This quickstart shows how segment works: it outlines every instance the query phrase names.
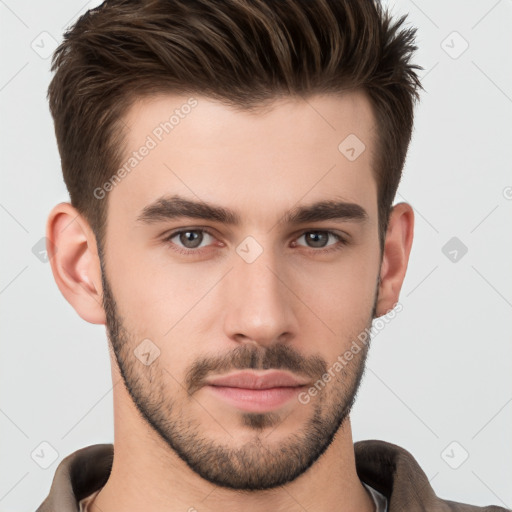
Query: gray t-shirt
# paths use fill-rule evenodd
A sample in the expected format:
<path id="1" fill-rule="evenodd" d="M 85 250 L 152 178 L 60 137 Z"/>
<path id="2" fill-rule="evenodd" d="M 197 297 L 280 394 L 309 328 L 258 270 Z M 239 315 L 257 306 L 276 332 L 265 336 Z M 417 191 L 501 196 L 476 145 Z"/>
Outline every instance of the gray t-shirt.
<path id="1" fill-rule="evenodd" d="M 372 497 L 376 507 L 375 512 L 387 512 L 388 508 L 387 499 L 383 494 L 371 487 L 366 483 L 362 482 L 364 486 L 368 489 L 369 492 Z"/>

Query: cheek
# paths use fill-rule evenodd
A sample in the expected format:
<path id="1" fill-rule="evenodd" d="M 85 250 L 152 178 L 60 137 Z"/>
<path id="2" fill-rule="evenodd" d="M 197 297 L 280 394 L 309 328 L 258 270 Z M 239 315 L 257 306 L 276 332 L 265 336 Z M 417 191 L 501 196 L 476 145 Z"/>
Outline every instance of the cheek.
<path id="1" fill-rule="evenodd" d="M 373 295 L 375 291 L 379 269 L 378 257 L 374 256 L 378 249 L 364 245 L 352 247 L 335 260 L 328 262 L 308 262 L 294 268 L 289 274 L 290 278 L 300 286 L 305 296 L 312 297 L 313 302 L 321 304 L 329 310 L 337 307 L 356 311 L 362 308 L 369 295 Z"/>
<path id="2" fill-rule="evenodd" d="M 197 272 L 192 265 L 181 265 L 171 262 L 163 250 L 144 251 L 135 247 L 125 251 L 121 250 L 122 243 L 112 248 L 107 271 L 116 300 L 118 313 L 128 334 L 131 354 L 143 340 L 149 339 L 158 349 L 157 367 L 165 368 L 165 378 L 169 380 L 169 385 L 175 385 L 182 380 L 183 369 L 189 366 L 191 361 L 205 354 L 197 353 L 201 346 L 194 341 L 210 338 L 199 332 L 208 302 L 205 294 L 219 279 L 215 270 Z"/>
<path id="3" fill-rule="evenodd" d="M 378 266 L 378 258 L 373 255 L 376 248 L 360 247 L 336 262 L 328 265 L 317 265 L 296 269 L 289 275 L 294 275 L 291 287 L 303 303 L 300 309 L 303 313 L 298 314 L 302 332 L 308 332 L 311 339 L 322 339 L 321 349 L 329 352 L 329 357 L 334 358 L 348 346 L 369 324 L 377 290 Z"/>
<path id="4" fill-rule="evenodd" d="M 201 283 L 201 279 L 194 273 L 192 267 L 173 263 L 166 253 L 164 247 L 150 248 L 139 247 L 135 244 L 127 243 L 125 239 L 112 246 L 109 272 L 119 303 L 119 308 L 125 319 L 129 319 L 131 327 L 141 331 L 147 330 L 162 335 L 167 332 L 206 291 L 208 283 Z"/>

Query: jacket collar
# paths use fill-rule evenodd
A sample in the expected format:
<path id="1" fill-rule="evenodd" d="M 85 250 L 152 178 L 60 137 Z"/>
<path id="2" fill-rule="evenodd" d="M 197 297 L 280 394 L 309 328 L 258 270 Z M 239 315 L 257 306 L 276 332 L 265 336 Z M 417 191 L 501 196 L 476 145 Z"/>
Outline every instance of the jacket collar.
<path id="1" fill-rule="evenodd" d="M 388 500 L 388 511 L 400 510 L 409 511 L 438 510 L 442 502 L 435 494 L 428 478 L 411 453 L 397 445 L 379 440 L 367 440 L 354 443 L 356 470 L 360 479 L 383 494 Z"/>
<path id="2" fill-rule="evenodd" d="M 354 443 L 357 475 L 360 479 L 383 494 L 388 500 L 388 508 L 390 512 L 397 510 L 418 511 L 444 509 L 442 500 L 437 498 L 426 475 L 412 455 L 404 449 L 396 445 L 378 440 L 366 440 Z M 78 512 L 78 502 L 105 485 L 110 475 L 114 453 L 114 444 L 95 444 L 78 450 L 63 459 L 56 470 L 49 494 L 36 512 Z M 473 508 L 468 506 L 468 510 Z"/>

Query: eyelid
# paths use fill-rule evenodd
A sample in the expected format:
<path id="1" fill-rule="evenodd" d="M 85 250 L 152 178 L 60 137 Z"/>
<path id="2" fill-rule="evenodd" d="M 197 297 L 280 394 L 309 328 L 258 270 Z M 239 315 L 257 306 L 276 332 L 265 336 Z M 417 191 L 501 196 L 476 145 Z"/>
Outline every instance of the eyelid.
<path id="1" fill-rule="evenodd" d="M 328 235 L 332 235 L 334 238 L 340 242 L 346 242 L 345 237 L 344 237 L 336 232 L 329 230 L 308 230 L 298 235 L 300 236 L 296 238 L 300 238 L 307 233 L 323 233 Z"/>
<path id="2" fill-rule="evenodd" d="M 208 228 L 191 226 L 191 227 L 180 228 L 173 231 L 168 234 L 164 235 L 163 239 L 164 243 L 171 245 L 177 245 L 170 241 L 173 238 L 183 233 L 191 231 L 203 232 L 215 239 L 217 238 L 212 231 Z M 185 254 L 199 254 L 208 248 L 204 247 L 197 249 L 190 249 L 183 247 L 177 246 L 176 251 Z"/>

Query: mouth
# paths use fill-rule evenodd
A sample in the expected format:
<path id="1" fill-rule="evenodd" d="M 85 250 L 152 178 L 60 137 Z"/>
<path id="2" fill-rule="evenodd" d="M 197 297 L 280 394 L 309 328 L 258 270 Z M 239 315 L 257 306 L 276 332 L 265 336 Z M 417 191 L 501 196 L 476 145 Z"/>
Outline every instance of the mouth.
<path id="1" fill-rule="evenodd" d="M 283 406 L 292 399 L 296 397 L 300 391 L 306 389 L 306 386 L 289 387 L 281 387 L 261 389 L 240 388 L 236 387 L 216 386 L 207 386 L 212 394 L 231 405 L 243 410 L 250 412 L 266 412 L 271 411 Z"/>
<path id="2" fill-rule="evenodd" d="M 287 372 L 276 371 L 250 372 L 245 371 L 210 379 L 205 387 L 213 396 L 236 408 L 250 412 L 269 412 L 283 406 L 294 398 L 307 387 L 308 382 L 301 378 Z"/>

